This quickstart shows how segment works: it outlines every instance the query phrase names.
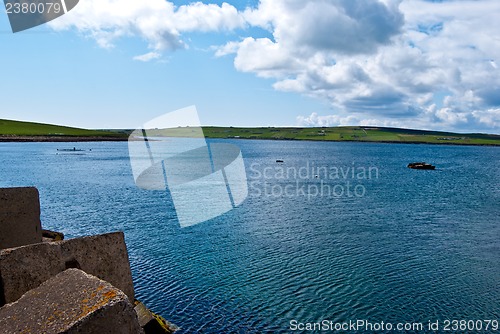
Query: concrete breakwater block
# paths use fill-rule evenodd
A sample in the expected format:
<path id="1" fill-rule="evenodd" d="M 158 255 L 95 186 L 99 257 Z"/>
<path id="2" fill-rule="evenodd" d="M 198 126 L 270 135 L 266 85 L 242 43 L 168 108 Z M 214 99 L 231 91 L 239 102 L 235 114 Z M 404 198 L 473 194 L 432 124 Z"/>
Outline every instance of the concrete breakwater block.
<path id="1" fill-rule="evenodd" d="M 42 239 L 44 242 L 59 241 L 64 240 L 64 234 L 60 232 L 52 231 L 44 229 L 42 229 Z"/>
<path id="2" fill-rule="evenodd" d="M 33 187 L 26 187 L 24 188 L 0 188 L 0 249 L 15 247 L 31 244 L 42 242 L 42 231 L 40 219 L 40 212 L 39 193 L 37 189 Z"/>
<path id="3" fill-rule="evenodd" d="M 135 304 L 135 308 L 140 326 L 145 330 L 145 334 L 172 334 L 181 328 L 167 321 L 162 317 L 154 313 L 147 308 L 142 302 L 136 301 Z"/>
<path id="4" fill-rule="evenodd" d="M 128 255 L 123 233 L 116 232 L 107 234 L 70 239 L 61 241 L 42 243 L 7 249 L 0 250 L 0 283 L 0 306 L 15 301 L 28 291 L 37 287 L 48 279 L 69 268 L 77 268 L 108 282 L 125 293 L 132 302 L 134 298 L 134 291 Z"/>
<path id="5" fill-rule="evenodd" d="M 17 301 L 0 308 L 0 331 L 5 334 L 16 333 L 56 333 L 121 334 L 144 333 L 139 324 L 137 316 L 133 306 L 124 293 L 110 284 L 78 269 L 68 269 L 45 282 L 35 289 L 27 292 Z"/>

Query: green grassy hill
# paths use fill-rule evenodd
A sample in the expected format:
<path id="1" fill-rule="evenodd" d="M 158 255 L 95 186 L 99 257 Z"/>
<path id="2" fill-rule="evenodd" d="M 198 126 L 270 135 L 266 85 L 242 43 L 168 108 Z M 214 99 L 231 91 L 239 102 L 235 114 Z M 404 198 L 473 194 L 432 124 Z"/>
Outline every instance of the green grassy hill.
<path id="1" fill-rule="evenodd" d="M 115 131 L 101 130 L 91 130 L 69 127 L 39 123 L 15 121 L 0 119 L 0 136 L 8 137 L 17 136 L 42 136 L 65 137 L 63 136 L 74 137 L 123 137 L 128 134 L 120 133 Z"/>
<path id="2" fill-rule="evenodd" d="M 453 144 L 460 145 L 493 145 L 500 146 L 500 135 L 471 133 L 465 134 L 446 132 L 417 130 L 381 127 L 357 126 L 348 126 L 346 127 L 319 127 L 311 128 L 277 127 L 244 128 L 230 127 L 203 127 L 204 137 L 211 138 L 267 139 L 276 140 L 300 140 L 378 142 L 405 143 Z M 33 137 L 34 142 L 39 137 L 52 138 L 56 139 L 76 137 L 85 138 L 104 138 L 122 140 L 126 140 L 132 130 L 91 130 L 47 124 L 6 120 L 0 119 L 0 138 Z M 167 130 L 168 136 L 188 137 L 193 136 L 194 130 L 189 128 L 176 128 Z M 165 131 L 160 130 L 148 130 L 149 136 L 161 136 Z"/>
<path id="3" fill-rule="evenodd" d="M 395 128 L 379 127 L 357 126 L 350 126 L 346 127 L 286 128 L 275 127 L 249 128 L 203 127 L 206 138 L 227 138 L 260 139 L 303 140 L 332 141 L 384 142 L 407 143 L 457 144 L 474 145 L 500 145 L 500 135 L 478 134 L 462 134 L 446 132 L 415 130 Z"/>

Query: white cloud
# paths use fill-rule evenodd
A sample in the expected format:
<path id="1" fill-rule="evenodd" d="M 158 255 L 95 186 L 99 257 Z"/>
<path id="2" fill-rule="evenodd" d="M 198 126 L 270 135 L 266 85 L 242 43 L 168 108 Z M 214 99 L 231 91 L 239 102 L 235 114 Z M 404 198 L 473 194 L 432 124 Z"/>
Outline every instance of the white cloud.
<path id="1" fill-rule="evenodd" d="M 230 43 L 219 50 L 216 54 L 219 56 L 234 52 L 236 53 L 234 64 L 237 70 L 245 72 L 253 72 L 262 77 L 276 78 L 281 77 L 283 73 L 289 74 L 296 69 L 295 73 L 301 66 L 279 43 L 275 43 L 267 38 L 260 38 L 256 39 L 249 37 L 238 43 Z"/>
<path id="2" fill-rule="evenodd" d="M 477 110 L 472 112 L 472 115 L 478 123 L 488 125 L 490 128 L 495 129 L 500 129 L 500 108 L 494 108 L 496 109 L 481 110 Z"/>
<path id="3" fill-rule="evenodd" d="M 245 22 L 241 15 L 234 6 L 224 3 L 220 6 L 212 4 L 205 4 L 197 2 L 177 7 L 171 2 L 163 0 L 86 0 L 79 3 L 74 9 L 64 16 L 49 23 L 54 29 L 59 30 L 74 28 L 86 35 L 95 39 L 101 47 L 112 47 L 115 40 L 125 36 L 137 36 L 147 40 L 149 48 L 156 51 L 171 50 L 185 47 L 185 43 L 182 39 L 182 33 L 186 32 L 199 31 L 207 32 L 212 31 L 230 30 L 244 26 Z"/>
<path id="4" fill-rule="evenodd" d="M 157 52 L 150 52 L 142 55 L 136 56 L 132 59 L 139 61 L 146 62 L 148 62 L 152 60 L 159 59 L 161 56 L 161 54 Z"/>
<path id="5" fill-rule="evenodd" d="M 302 116 L 297 117 L 297 126 L 303 126 L 307 127 L 312 126 L 316 127 L 329 126 L 342 126 L 357 125 L 360 123 L 360 119 L 352 115 L 344 117 L 341 117 L 337 115 L 332 115 L 320 116 L 316 113 L 312 113 L 312 114 L 306 117 Z"/>
<path id="6" fill-rule="evenodd" d="M 175 25 L 181 32 L 194 31 L 201 31 L 203 32 L 225 30 L 231 30 L 245 26 L 245 21 L 242 16 L 235 7 L 227 3 L 224 3 L 220 6 L 213 4 L 204 4 L 201 2 L 197 2 L 188 5 L 180 6 L 174 15 Z"/>

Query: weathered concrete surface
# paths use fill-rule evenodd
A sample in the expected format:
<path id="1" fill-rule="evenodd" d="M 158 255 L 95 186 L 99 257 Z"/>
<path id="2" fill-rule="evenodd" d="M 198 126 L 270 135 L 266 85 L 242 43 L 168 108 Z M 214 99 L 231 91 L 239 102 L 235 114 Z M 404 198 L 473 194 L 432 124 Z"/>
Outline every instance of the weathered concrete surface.
<path id="1" fill-rule="evenodd" d="M 52 231 L 44 229 L 42 229 L 42 238 L 44 242 L 59 241 L 64 240 L 64 234 L 60 232 Z"/>
<path id="2" fill-rule="evenodd" d="M 129 261 L 123 232 L 114 233 L 37 244 L 8 249 L 0 250 L 0 290 L 0 306 L 6 303 L 10 303 L 15 301 L 28 291 L 38 286 L 47 280 L 68 268 L 77 268 L 111 283 L 126 294 L 130 300 L 134 300 L 134 291 Z"/>
<path id="3" fill-rule="evenodd" d="M 40 214 L 39 193 L 37 189 L 33 187 L 27 187 L 25 188 L 0 188 L 0 249 L 15 247 L 31 244 L 42 242 L 42 232 L 40 218 Z"/>
<path id="4" fill-rule="evenodd" d="M 19 333 L 66 333 L 71 334 L 75 333 L 98 334 L 129 334 L 144 333 L 138 322 L 137 316 L 132 305 L 125 294 L 108 283 L 77 269 L 68 269 L 45 282 L 37 288 L 26 293 L 17 301 L 0 308 L 0 328 L 2 334 Z"/>
<path id="5" fill-rule="evenodd" d="M 63 271 L 66 269 L 62 260 L 60 246 L 56 243 L 40 243 L 21 247 L 0 250 L 0 290 L 0 306 L 15 301 L 28 291 L 39 286 L 43 282 Z"/>
<path id="6" fill-rule="evenodd" d="M 135 308 L 140 326 L 145 330 L 145 334 L 171 334 L 176 332 L 179 328 L 166 320 L 150 311 L 144 304 L 140 302 L 136 302 Z"/>
<path id="7" fill-rule="evenodd" d="M 128 296 L 129 300 L 134 301 L 135 297 L 129 259 L 123 232 L 117 232 L 106 234 L 65 240 L 60 242 L 63 259 L 66 268 L 77 268 L 108 282 L 122 291 Z"/>

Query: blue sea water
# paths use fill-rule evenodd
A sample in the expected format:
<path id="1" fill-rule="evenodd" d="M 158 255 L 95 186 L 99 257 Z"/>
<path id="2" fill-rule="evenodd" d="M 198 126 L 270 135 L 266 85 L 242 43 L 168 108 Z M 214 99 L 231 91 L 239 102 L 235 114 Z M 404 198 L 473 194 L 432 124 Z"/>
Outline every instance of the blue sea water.
<path id="1" fill-rule="evenodd" d="M 0 143 L 0 187 L 35 186 L 40 190 L 43 226 L 73 237 L 122 230 L 126 236 L 137 297 L 155 311 L 182 328 L 181 333 L 290 333 L 290 321 L 317 322 L 329 320 L 339 323 L 363 319 L 375 323 L 419 322 L 427 325 L 429 321 L 500 319 L 500 147 L 488 147 L 288 141 L 224 140 L 241 147 L 247 170 L 249 196 L 242 205 L 217 218 L 188 228 L 180 229 L 169 192 L 142 190 L 134 185 L 126 143 Z M 405 167 L 413 161 L 427 161 L 437 166 L 436 171 L 412 170 Z M 64 154 L 56 149 L 73 147 L 88 150 Z"/>

